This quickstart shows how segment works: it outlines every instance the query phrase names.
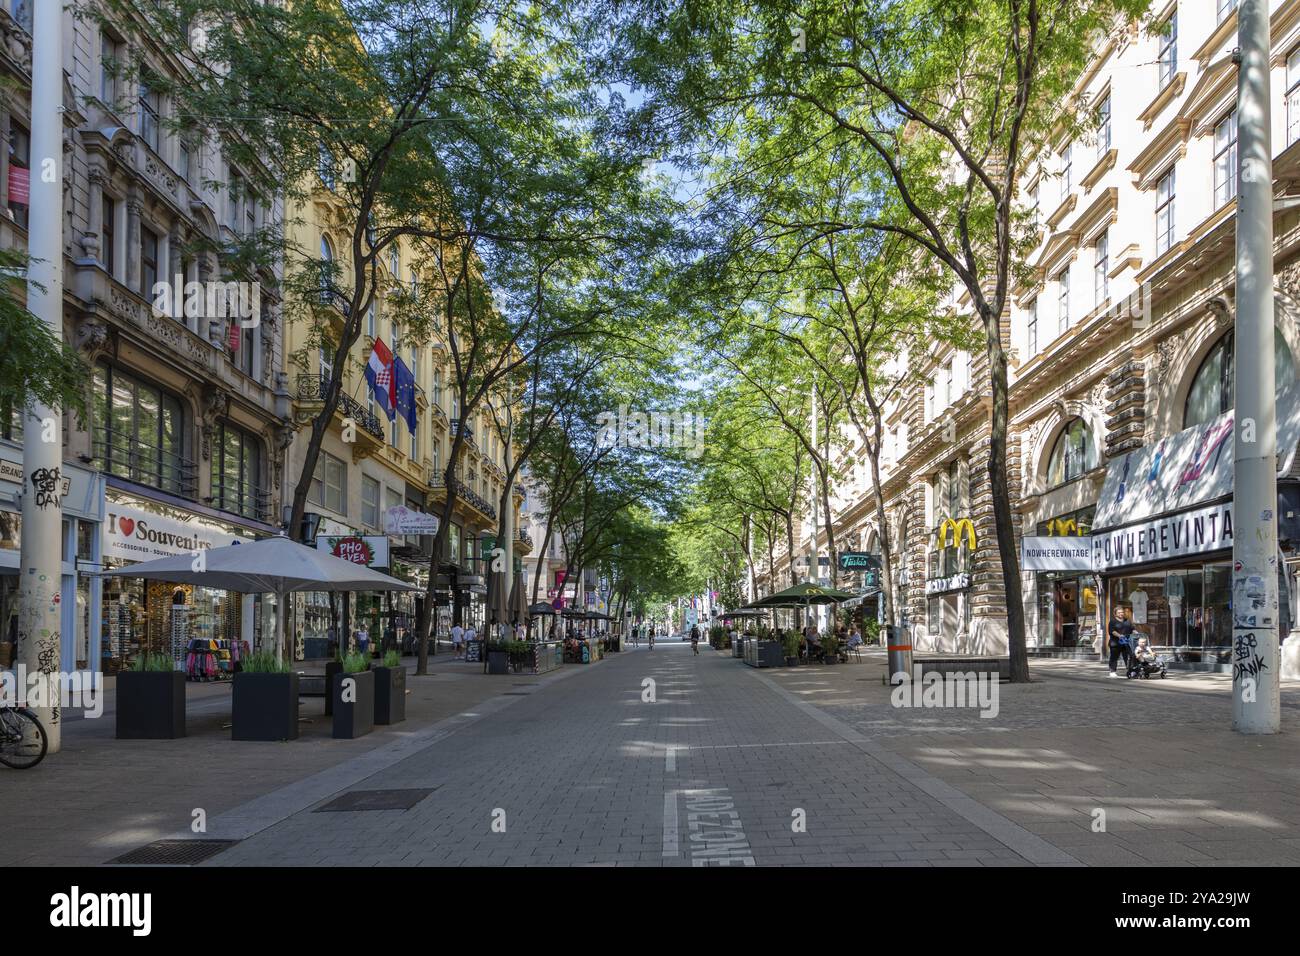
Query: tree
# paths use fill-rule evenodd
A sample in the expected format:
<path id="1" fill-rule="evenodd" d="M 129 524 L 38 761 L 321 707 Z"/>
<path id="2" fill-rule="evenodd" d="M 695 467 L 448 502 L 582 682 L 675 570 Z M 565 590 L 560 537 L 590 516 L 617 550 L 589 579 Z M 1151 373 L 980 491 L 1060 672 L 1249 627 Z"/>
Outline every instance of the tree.
<path id="1" fill-rule="evenodd" d="M 29 312 L 25 305 L 25 287 L 17 277 L 25 275 L 28 258 L 19 250 L 0 250 L 0 273 L 7 278 L 0 280 L 0 428 L 7 424 L 33 402 L 56 409 L 69 409 L 81 420 L 86 416 L 89 370 L 74 348 L 55 336 L 43 322 Z"/>
<path id="2" fill-rule="evenodd" d="M 1008 375 L 1003 333 L 1013 275 L 1027 232 L 1015 206 L 1018 180 L 1054 132 L 1070 125 L 1081 105 L 1072 90 L 1097 35 L 1147 11 L 1149 0 L 915 0 L 847 7 L 832 0 L 713 0 L 671 9 L 659 0 L 632 3 L 596 3 L 604 27 L 611 20 L 622 27 L 613 57 L 619 76 L 650 90 L 643 112 L 658 134 L 686 144 L 705 142 L 716 153 L 715 130 L 728 130 L 728 147 L 751 180 L 766 182 L 773 171 L 840 147 L 855 150 L 860 168 L 876 177 L 876 193 L 894 198 L 905 215 L 892 216 L 893 202 L 864 207 L 856 217 L 822 224 L 826 233 L 885 232 L 905 238 L 916 251 L 940 263 L 967 296 L 983 336 L 992 401 L 988 469 L 1007 614 L 1012 681 L 1028 681 L 1024 615 L 1008 478 Z"/>

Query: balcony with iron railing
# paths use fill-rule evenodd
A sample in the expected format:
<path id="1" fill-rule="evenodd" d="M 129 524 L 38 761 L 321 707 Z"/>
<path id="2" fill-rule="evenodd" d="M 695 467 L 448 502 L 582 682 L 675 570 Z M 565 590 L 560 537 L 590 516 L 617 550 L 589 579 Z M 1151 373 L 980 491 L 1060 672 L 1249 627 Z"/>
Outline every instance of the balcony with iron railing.
<path id="1" fill-rule="evenodd" d="M 474 438 L 473 428 L 461 418 L 454 418 L 449 421 L 450 432 L 453 438 L 463 429 L 465 442 L 471 447 L 477 448 Z"/>
<path id="2" fill-rule="evenodd" d="M 197 464 L 191 460 L 167 451 L 128 440 L 123 436 L 108 437 L 100 433 L 92 441 L 93 464 L 104 473 L 122 478 L 184 498 L 194 499 L 197 492 Z"/>
<path id="3" fill-rule="evenodd" d="M 270 491 L 253 485 L 234 481 L 214 481 L 212 488 L 212 496 L 208 501 L 214 508 L 247 518 L 263 522 L 270 522 L 272 517 L 272 500 Z"/>
<path id="4" fill-rule="evenodd" d="M 488 520 L 493 521 L 497 519 L 497 508 L 459 479 L 453 479 L 453 488 L 458 500 L 472 508 Z M 444 498 L 446 493 L 446 481 L 440 474 L 430 484 L 435 495 L 441 493 Z"/>
<path id="5" fill-rule="evenodd" d="M 387 439 L 385 429 L 378 416 L 372 413 L 360 402 L 344 391 L 340 390 L 336 414 L 355 420 L 364 431 L 383 444 Z M 297 376 L 297 400 L 302 404 L 324 403 L 330 379 L 322 374 L 302 373 Z"/>
<path id="6" fill-rule="evenodd" d="M 520 550 L 524 553 L 531 553 L 533 549 L 533 540 L 530 534 L 525 529 L 519 529 L 516 536 Z"/>

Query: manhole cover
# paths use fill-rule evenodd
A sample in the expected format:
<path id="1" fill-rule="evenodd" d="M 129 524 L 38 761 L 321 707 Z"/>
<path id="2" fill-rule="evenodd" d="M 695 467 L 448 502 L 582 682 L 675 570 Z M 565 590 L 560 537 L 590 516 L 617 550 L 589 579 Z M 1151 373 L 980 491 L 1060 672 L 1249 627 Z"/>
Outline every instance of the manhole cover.
<path id="1" fill-rule="evenodd" d="M 424 799 L 437 788 L 390 789 L 378 790 L 358 790 L 345 793 L 312 812 L 338 812 L 388 810 L 408 810 Z"/>
<path id="2" fill-rule="evenodd" d="M 160 840 L 138 848 L 109 861 L 109 865 L 171 865 L 175 866 L 194 865 L 213 856 L 238 842 L 234 840 Z"/>
<path id="3" fill-rule="evenodd" d="M 505 691 L 507 692 L 502 692 L 502 696 L 530 696 L 532 692 L 518 691 Z"/>

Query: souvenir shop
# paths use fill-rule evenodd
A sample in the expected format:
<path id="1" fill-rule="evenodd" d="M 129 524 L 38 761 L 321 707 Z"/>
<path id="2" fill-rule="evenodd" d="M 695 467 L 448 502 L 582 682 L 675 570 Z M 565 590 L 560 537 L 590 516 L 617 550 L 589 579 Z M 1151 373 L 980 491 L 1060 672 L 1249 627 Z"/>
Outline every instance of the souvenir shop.
<path id="1" fill-rule="evenodd" d="M 98 569 L 100 542 L 99 530 L 104 517 L 104 480 L 99 474 L 66 462 L 60 466 L 63 520 L 62 525 L 63 560 L 61 578 L 55 598 L 61 609 L 63 635 L 73 635 L 72 641 L 63 640 L 60 670 L 69 671 L 94 668 L 91 637 L 99 630 L 98 579 L 93 572 Z M 16 443 L 0 439 L 0 667 L 10 666 L 15 650 L 18 625 L 19 569 L 23 533 L 20 496 L 25 482 L 21 448 Z"/>
<path id="2" fill-rule="evenodd" d="M 102 625 L 100 631 L 100 653 L 105 674 L 129 668 L 143 653 L 166 653 L 193 678 L 201 680 L 229 678 L 237 661 L 259 646 L 259 635 L 275 635 L 275 599 L 273 595 L 248 595 L 194 585 L 112 576 L 98 582 L 102 589 Z M 102 562 L 105 569 L 125 568 L 135 563 L 253 540 L 255 531 L 178 507 L 109 488 L 102 538 Z"/>

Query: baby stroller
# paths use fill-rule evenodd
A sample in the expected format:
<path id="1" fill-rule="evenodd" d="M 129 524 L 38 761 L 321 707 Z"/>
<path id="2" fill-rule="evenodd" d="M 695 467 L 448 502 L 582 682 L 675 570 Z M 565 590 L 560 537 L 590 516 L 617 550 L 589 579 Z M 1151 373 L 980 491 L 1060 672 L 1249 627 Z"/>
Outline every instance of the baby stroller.
<path id="1" fill-rule="evenodd" d="M 1156 677 L 1163 679 L 1167 677 L 1167 658 L 1163 655 L 1156 655 L 1153 660 L 1140 661 L 1134 653 L 1130 658 L 1126 676 L 1130 679 L 1138 678 L 1143 679 L 1150 679 Z"/>

